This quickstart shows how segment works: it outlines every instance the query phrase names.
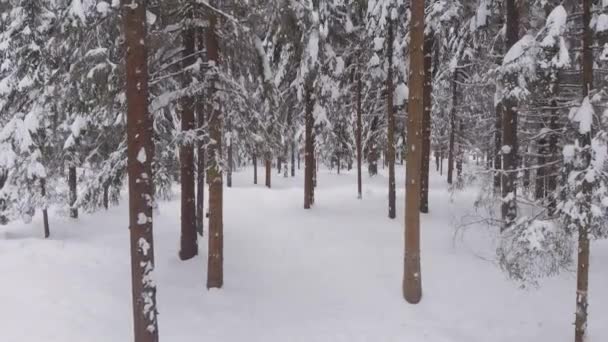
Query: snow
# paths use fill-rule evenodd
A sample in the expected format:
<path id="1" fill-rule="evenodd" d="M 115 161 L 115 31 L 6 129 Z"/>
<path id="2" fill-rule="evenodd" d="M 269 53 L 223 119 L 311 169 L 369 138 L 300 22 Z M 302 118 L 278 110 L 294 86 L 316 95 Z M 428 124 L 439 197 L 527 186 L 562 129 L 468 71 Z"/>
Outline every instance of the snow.
<path id="1" fill-rule="evenodd" d="M 589 97 L 585 97 L 580 107 L 576 109 L 572 117 L 572 121 L 579 124 L 579 133 L 584 134 L 591 132 L 591 127 L 593 123 L 593 117 L 595 112 L 591 103 Z"/>
<path id="2" fill-rule="evenodd" d="M 160 202 L 159 213 L 154 216 L 155 259 L 154 280 L 157 286 L 160 341 L 183 342 L 206 341 L 237 342 L 377 342 L 571 342 L 576 280 L 574 274 L 565 274 L 545 282 L 539 290 L 520 290 L 490 261 L 495 255 L 495 233 L 478 226 L 455 232 L 453 223 L 476 198 L 477 190 L 449 195 L 444 179 L 432 171 L 429 215 L 422 215 L 422 265 L 423 299 L 419 305 L 408 305 L 401 296 L 403 249 L 403 217 L 401 209 L 396 220 L 386 218 L 386 173 L 370 179 L 365 174 L 363 200 L 356 200 L 356 173 L 336 174 L 320 169 L 315 208 L 309 211 L 302 210 L 302 178 L 273 177 L 273 190 L 251 185 L 252 171 L 248 169 L 234 173 L 234 187 L 225 190 L 225 288 L 208 292 L 205 288 L 207 249 L 206 237 L 199 241 L 200 255 L 186 263 L 178 259 L 179 223 L 179 201 Z M 131 293 L 127 199 L 123 198 L 121 206 L 93 215 L 84 214 L 76 221 L 51 214 L 51 239 L 41 239 L 41 218 L 38 212 L 32 224 L 13 223 L 0 227 L 0 327 L 3 341 L 38 342 L 99 342 L 132 340 Z M 608 335 L 608 292 L 608 270 L 600 265 L 608 258 L 608 244 L 604 241 L 591 245 L 589 341 L 604 341 Z M 398 209 L 403 207 L 404 168 L 398 167 Z"/>

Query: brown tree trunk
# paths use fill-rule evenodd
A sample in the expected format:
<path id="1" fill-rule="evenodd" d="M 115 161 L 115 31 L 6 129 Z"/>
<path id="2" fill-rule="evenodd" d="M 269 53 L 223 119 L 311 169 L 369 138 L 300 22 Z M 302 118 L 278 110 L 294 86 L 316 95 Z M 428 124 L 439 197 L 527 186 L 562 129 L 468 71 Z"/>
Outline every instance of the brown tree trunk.
<path id="1" fill-rule="evenodd" d="M 227 149 L 228 166 L 227 171 L 226 179 L 227 187 L 232 187 L 232 174 L 234 166 L 233 156 L 232 137 L 232 127 L 231 122 L 229 119 L 227 123 L 228 138 L 226 139 L 228 144 Z"/>
<path id="2" fill-rule="evenodd" d="M 412 0 L 411 4 L 410 43 L 410 61 L 409 82 L 410 88 L 408 106 L 407 144 L 408 150 L 406 168 L 405 230 L 405 252 L 403 286 L 403 294 L 406 301 L 413 304 L 418 303 L 422 298 L 420 256 L 420 185 L 422 153 L 422 120 L 424 109 L 423 101 L 425 72 L 424 63 L 424 33 L 425 25 L 424 21 L 425 13 L 425 7 L 424 0 Z"/>
<path id="3" fill-rule="evenodd" d="M 265 186 L 269 188 L 271 188 L 271 182 L 272 166 L 272 162 L 269 156 L 265 160 Z"/>
<path id="4" fill-rule="evenodd" d="M 456 67 L 453 73 L 452 86 L 452 107 L 450 113 L 450 127 L 449 138 L 448 157 L 448 161 L 447 180 L 448 184 L 453 184 L 453 174 L 454 170 L 456 142 L 455 143 L 456 127 L 456 108 L 458 104 L 457 82 L 458 76 L 458 67 Z"/>
<path id="5" fill-rule="evenodd" d="M 181 231 L 179 256 L 181 260 L 187 260 L 192 258 L 198 254 L 196 219 L 196 206 L 194 168 L 194 142 L 187 140 L 180 147 L 180 172 L 181 194 Z M 187 136 L 191 136 L 195 129 L 194 101 L 192 97 L 186 96 L 181 101 L 181 125 L 182 132 Z M 185 71 L 196 61 L 194 56 L 195 48 L 195 31 L 193 27 L 187 27 L 182 31 L 183 47 L 183 67 Z M 191 76 L 187 74 L 183 78 L 184 83 L 183 86 L 186 87 L 191 83 Z M 186 15 L 191 19 L 193 14 L 191 12 Z"/>
<path id="6" fill-rule="evenodd" d="M 421 196 L 420 211 L 423 213 L 429 213 L 429 207 L 428 200 L 429 192 L 429 181 L 431 146 L 431 130 L 432 94 L 432 77 L 433 57 L 434 33 L 430 32 L 425 35 L 424 48 L 424 65 L 425 71 L 423 104 L 424 108 L 422 127 L 422 173 L 420 187 L 421 185 Z"/>
<path id="7" fill-rule="evenodd" d="M 205 152 L 206 148 L 203 140 L 199 138 L 197 142 L 197 175 L 196 208 L 196 228 L 199 235 L 203 237 L 204 233 L 205 204 L 205 199 L 204 192 L 206 184 L 205 181 L 206 165 L 205 158 Z M 201 135 L 206 126 L 205 106 L 202 99 L 198 99 L 196 108 L 197 116 L 197 127 L 199 131 L 198 135 Z M 204 42 L 205 36 L 204 29 L 197 29 L 198 43 L 198 51 L 204 51 Z"/>
<path id="8" fill-rule="evenodd" d="M 502 201 L 501 210 L 503 222 L 503 230 L 512 227 L 515 222 L 517 215 L 516 192 L 517 169 L 519 160 L 518 155 L 518 143 L 517 138 L 518 114 L 515 107 L 516 105 L 514 99 L 503 99 L 504 109 L 502 124 L 502 137 L 503 141 L 501 150 L 503 157 L 502 196 Z M 507 12 L 506 23 L 506 52 L 519 40 L 519 9 L 516 0 L 507 0 L 506 5 Z"/>
<path id="9" fill-rule="evenodd" d="M 459 121 L 458 135 L 457 136 L 458 140 L 456 144 L 457 148 L 457 158 L 456 164 L 457 176 L 457 180 L 461 182 L 463 170 L 463 164 L 465 155 L 464 154 L 464 144 L 463 140 L 464 128 L 464 122 L 461 118 Z"/>
<path id="10" fill-rule="evenodd" d="M 156 295 L 156 288 L 153 281 L 154 261 L 153 226 L 152 220 L 153 210 L 152 162 L 154 153 L 152 136 L 153 132 L 153 120 L 148 110 L 148 79 L 146 33 L 146 0 L 124 0 L 123 5 L 123 16 L 126 47 L 126 84 L 129 198 L 129 223 L 130 233 L 134 335 L 134 342 L 158 342 Z"/>
<path id="11" fill-rule="evenodd" d="M 310 209 L 313 203 L 314 179 L 314 153 L 313 130 L 314 119 L 313 117 L 314 101 L 312 91 L 312 84 L 307 84 L 305 91 L 305 160 L 304 195 L 304 209 Z"/>
<path id="12" fill-rule="evenodd" d="M 254 177 L 253 182 L 256 186 L 258 182 L 257 161 L 257 157 L 255 151 L 252 157 L 253 169 L 253 175 Z"/>
<path id="13" fill-rule="evenodd" d="M 221 166 L 222 150 L 222 130 L 223 114 L 221 108 L 219 89 L 216 88 L 219 82 L 218 70 L 213 70 L 210 93 L 210 99 L 212 103 L 208 121 L 210 141 L 208 145 L 208 149 L 209 165 L 207 174 L 209 186 L 209 219 L 207 288 L 221 288 L 223 285 L 223 178 Z M 219 67 L 220 63 L 219 39 L 216 30 L 217 20 L 215 12 L 211 10 L 208 13 L 209 26 L 206 31 L 207 55 L 208 60 L 214 62 L 215 68 Z"/>
<path id="14" fill-rule="evenodd" d="M 78 210 L 76 206 L 77 196 L 77 178 L 76 167 L 70 164 L 68 171 L 69 194 L 70 214 L 69 216 L 72 218 L 78 218 Z"/>
<path id="15" fill-rule="evenodd" d="M 387 116 L 388 114 L 387 149 L 386 157 L 389 169 L 388 192 L 388 217 L 392 219 L 396 218 L 396 202 L 395 179 L 395 143 L 394 139 L 395 125 L 395 118 L 393 100 L 394 87 L 393 84 L 393 44 L 394 42 L 393 21 L 389 19 L 388 26 L 388 42 L 387 44 L 388 68 L 386 89 L 387 93 Z"/>
<path id="16" fill-rule="evenodd" d="M 582 194 L 585 199 L 584 207 L 580 209 L 584 218 L 578 219 L 578 236 L 577 277 L 577 288 L 575 318 L 575 342 L 585 342 L 586 338 L 586 334 L 588 310 L 588 284 L 590 247 L 589 232 L 591 221 L 591 204 L 593 192 L 593 184 L 584 178 L 582 188 Z M 582 20 L 583 31 L 582 58 L 583 77 L 582 92 L 584 97 L 589 96 L 589 92 L 593 87 L 593 53 L 592 49 L 593 39 L 593 33 L 590 27 L 592 0 L 582 0 L 583 11 Z M 591 162 L 591 154 L 590 150 L 591 142 L 591 132 L 579 135 L 579 143 L 584 152 L 582 157 L 584 165 L 580 166 L 582 170 L 588 168 Z"/>
<path id="17" fill-rule="evenodd" d="M 295 144 L 293 141 L 291 144 L 291 177 L 295 177 L 295 157 L 296 159 L 295 152 Z"/>
<path id="18" fill-rule="evenodd" d="M 362 78 L 361 71 L 358 66 L 356 73 L 357 81 L 356 93 L 356 113 L 357 117 L 356 128 L 356 136 L 357 170 L 357 177 L 358 199 L 362 199 Z"/>
<path id="19" fill-rule="evenodd" d="M 103 186 L 103 206 L 105 210 L 108 210 L 109 206 L 109 182 L 105 182 Z"/>
<path id="20" fill-rule="evenodd" d="M 502 126 L 503 106 L 500 102 L 496 107 L 495 127 L 494 146 L 495 144 L 494 165 L 494 189 L 495 193 L 501 193 L 501 189 L 502 177 L 501 173 L 502 169 Z"/>
<path id="21" fill-rule="evenodd" d="M 50 235 L 50 230 L 48 216 L 48 212 L 46 204 L 46 178 L 41 178 L 40 180 L 40 184 L 41 196 L 45 199 L 45 203 L 43 209 L 42 207 L 43 219 L 44 237 L 49 239 Z"/>
<path id="22" fill-rule="evenodd" d="M 277 173 L 280 174 L 281 174 L 282 170 L 282 159 L 279 155 L 279 157 L 277 157 Z"/>

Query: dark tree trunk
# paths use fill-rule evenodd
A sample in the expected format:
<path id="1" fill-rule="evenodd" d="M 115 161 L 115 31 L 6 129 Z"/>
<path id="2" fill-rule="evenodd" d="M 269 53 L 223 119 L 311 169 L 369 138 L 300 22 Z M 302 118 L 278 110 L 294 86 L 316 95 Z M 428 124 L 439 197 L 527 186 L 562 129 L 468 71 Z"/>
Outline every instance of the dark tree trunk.
<path id="1" fill-rule="evenodd" d="M 501 188 L 502 178 L 501 174 L 502 168 L 502 126 L 503 106 L 499 103 L 496 107 L 495 130 L 494 143 L 495 147 L 494 158 L 494 170 L 495 168 L 494 177 L 494 189 L 495 193 L 501 193 Z"/>
<path id="2" fill-rule="evenodd" d="M 423 102 L 425 73 L 424 62 L 424 33 L 425 25 L 424 21 L 425 13 L 425 7 L 424 0 L 411 0 L 410 42 L 409 97 L 408 105 L 407 146 L 408 150 L 406 168 L 405 230 L 405 252 L 403 286 L 403 294 L 406 301 L 413 304 L 420 302 L 422 295 L 420 257 L 420 185 L 422 153 L 421 145 L 422 123 L 424 108 Z"/>
<path id="3" fill-rule="evenodd" d="M 458 140 L 456 144 L 457 148 L 457 160 L 456 164 L 457 176 L 458 181 L 461 181 L 463 170 L 463 164 L 465 156 L 464 153 L 464 144 L 463 140 L 464 128 L 464 122 L 461 118 L 459 121 L 459 125 L 457 138 Z"/>
<path id="4" fill-rule="evenodd" d="M 295 152 L 295 144 L 296 143 L 292 142 L 291 147 L 291 177 L 295 177 L 295 157 L 296 159 Z"/>
<path id="5" fill-rule="evenodd" d="M 219 76 L 216 70 L 212 76 L 210 95 L 210 100 L 212 104 L 209 114 L 208 122 L 210 141 L 208 147 L 209 166 L 208 168 L 209 198 L 209 221 L 207 283 L 207 288 L 221 288 L 223 285 L 223 178 L 221 166 L 222 150 L 222 131 L 223 115 L 221 107 L 219 90 L 214 87 L 219 83 Z M 217 19 L 214 11 L 208 11 L 209 28 L 206 31 L 206 43 L 207 57 L 209 61 L 213 61 L 216 67 L 220 66 L 220 56 L 218 36 L 216 31 Z"/>
<path id="6" fill-rule="evenodd" d="M 515 107 L 516 103 L 512 98 L 503 99 L 504 109 L 502 124 L 502 132 L 503 146 L 502 151 L 503 159 L 502 190 L 502 200 L 501 210 L 503 222 L 503 229 L 507 229 L 513 226 L 517 216 L 516 193 L 517 168 L 519 159 L 518 154 L 517 128 L 518 114 Z M 519 9 L 516 0 L 507 0 L 506 7 L 507 11 L 506 24 L 506 51 L 509 51 L 512 46 L 519 40 Z"/>
<path id="7" fill-rule="evenodd" d="M 277 157 L 277 173 L 280 174 L 281 174 L 282 170 L 282 159 L 279 155 L 279 157 Z"/>
<path id="8" fill-rule="evenodd" d="M 181 260 L 187 260 L 192 258 L 198 254 L 196 219 L 196 206 L 194 168 L 194 143 L 191 141 L 184 141 L 180 147 L 181 214 L 181 232 L 179 256 Z M 182 132 L 187 136 L 191 136 L 195 129 L 194 101 L 192 97 L 186 96 L 181 101 L 181 126 Z M 193 27 L 187 27 L 182 31 L 183 47 L 184 45 L 182 65 L 185 70 L 197 61 L 194 56 L 195 48 L 195 31 Z M 185 75 L 183 80 L 185 88 L 191 84 L 191 75 Z M 186 15 L 191 19 L 193 14 L 190 12 Z"/>
<path id="9" fill-rule="evenodd" d="M 429 192 L 429 181 L 431 146 L 431 130 L 432 94 L 432 79 L 433 57 L 434 33 L 430 32 L 425 35 L 424 48 L 424 65 L 425 71 L 423 104 L 424 108 L 422 127 L 422 165 L 420 187 L 421 185 L 421 196 L 420 211 L 423 213 L 429 213 L 429 207 L 428 200 Z"/>
<path id="10" fill-rule="evenodd" d="M 578 221 L 578 245 L 577 268 L 577 285 L 575 319 L 575 342 L 585 342 L 586 338 L 586 334 L 588 310 L 588 296 L 590 245 L 589 232 L 591 221 L 591 204 L 593 193 L 593 184 L 585 178 L 582 187 L 582 195 L 585 200 L 584 207 L 580 209 L 582 216 Z M 582 92 L 584 97 L 588 97 L 590 91 L 593 87 L 593 53 L 592 49 L 593 41 L 593 32 L 590 28 L 592 0 L 582 0 L 583 9 L 582 22 L 583 29 L 582 60 L 583 77 Z M 592 158 L 590 149 L 591 145 L 591 131 L 578 136 L 579 144 L 583 150 L 583 164 L 580 169 L 583 171 L 589 167 Z"/>
<path id="11" fill-rule="evenodd" d="M 269 188 L 271 188 L 271 182 L 272 166 L 272 162 L 269 156 L 265 160 L 265 186 Z"/>
<path id="12" fill-rule="evenodd" d="M 103 206 L 105 210 L 108 210 L 109 206 L 109 182 L 105 182 L 103 186 Z"/>
<path id="13" fill-rule="evenodd" d="M 152 276 L 154 269 L 153 223 L 152 224 L 153 206 L 152 163 L 154 151 L 152 138 L 153 132 L 153 120 L 148 110 L 148 79 L 146 33 L 146 1 L 140 0 L 123 1 L 123 15 L 126 50 L 126 84 L 129 198 L 129 223 L 130 233 L 134 335 L 134 342 L 158 342 L 156 295 L 156 289 Z"/>
<path id="14" fill-rule="evenodd" d="M 453 73 L 452 86 L 452 107 L 450 113 L 450 127 L 449 138 L 448 157 L 448 161 L 447 180 L 448 184 L 453 184 L 453 174 L 454 170 L 456 142 L 455 143 L 456 127 L 456 108 L 458 104 L 458 94 L 457 90 L 458 68 L 455 68 Z"/>
<path id="15" fill-rule="evenodd" d="M 258 182 L 257 162 L 257 157 L 255 153 L 255 151 L 252 157 L 253 169 L 253 177 L 254 177 L 253 182 L 256 186 Z"/>
<path id="16" fill-rule="evenodd" d="M 43 219 L 44 237 L 49 239 L 50 235 L 50 230 L 48 216 L 48 211 L 46 206 L 46 202 L 45 200 L 45 204 L 43 208 L 42 207 Z M 41 180 L 40 178 L 40 185 L 41 195 L 44 199 L 46 196 L 46 178 L 42 178 Z"/>
<path id="17" fill-rule="evenodd" d="M 396 218 L 396 202 L 395 179 L 395 144 L 394 140 L 395 124 L 395 118 L 393 100 L 394 87 L 393 84 L 393 41 L 394 43 L 393 21 L 389 19 L 388 26 L 388 42 L 387 44 L 388 68 L 386 89 L 387 93 L 387 119 L 388 123 L 387 128 L 387 151 L 386 155 L 389 169 L 388 192 L 388 217 L 392 219 Z"/>
<path id="18" fill-rule="evenodd" d="M 200 236 L 204 236 L 205 201 L 204 190 L 206 185 L 205 182 L 206 164 L 205 159 L 205 151 L 206 149 L 204 141 L 199 137 L 206 128 L 206 123 L 205 106 L 202 99 L 198 99 L 196 108 L 197 116 L 197 125 L 199 138 L 197 141 L 197 170 L 196 213 L 196 227 L 197 231 Z M 198 41 L 198 51 L 204 51 L 204 42 L 205 36 L 204 29 L 199 28 L 197 31 Z"/>
<path id="19" fill-rule="evenodd" d="M 232 121 L 228 120 L 227 125 L 228 136 L 227 143 L 228 143 L 227 150 L 228 165 L 226 179 L 227 187 L 232 187 L 232 176 L 234 165 L 233 157 L 232 136 L 232 127 L 231 122 Z"/>
<path id="20" fill-rule="evenodd" d="M 341 165 L 340 156 L 338 155 L 336 156 L 337 168 L 337 173 L 339 176 L 340 172 L 340 169 Z"/>
<path id="21" fill-rule="evenodd" d="M 77 195 L 77 175 L 75 166 L 71 165 L 68 170 L 69 195 L 70 213 L 70 218 L 78 218 L 78 208 L 76 207 Z"/>
<path id="22" fill-rule="evenodd" d="M 356 136 L 357 170 L 357 177 L 358 199 L 362 199 L 362 79 L 361 70 L 357 69 L 356 74 L 357 79 L 356 96 L 356 113 L 357 117 L 356 130 Z"/>
<path id="23" fill-rule="evenodd" d="M 313 119 L 314 100 L 312 92 L 312 84 L 307 84 L 305 91 L 305 160 L 304 195 L 304 209 L 310 209 L 314 201 L 313 199 L 314 185 L 314 152 L 313 131 L 314 117 Z"/>

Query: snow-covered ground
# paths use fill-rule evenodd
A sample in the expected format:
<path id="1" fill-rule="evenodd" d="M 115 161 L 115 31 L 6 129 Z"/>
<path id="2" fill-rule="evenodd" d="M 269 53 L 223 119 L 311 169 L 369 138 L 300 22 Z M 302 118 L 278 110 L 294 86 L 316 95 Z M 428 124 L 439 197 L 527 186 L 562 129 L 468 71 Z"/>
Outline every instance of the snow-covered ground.
<path id="1" fill-rule="evenodd" d="M 423 300 L 418 306 L 409 305 L 402 299 L 401 286 L 403 255 L 403 169 L 398 167 L 398 218 L 394 221 L 387 219 L 386 198 L 386 177 L 364 178 L 364 199 L 356 200 L 356 173 L 337 175 L 327 171 L 320 171 L 315 208 L 309 211 L 302 210 L 303 196 L 301 176 L 285 179 L 273 174 L 273 190 L 251 185 L 251 169 L 235 173 L 234 187 L 225 191 L 225 287 L 221 290 L 206 291 L 206 241 L 200 240 L 200 256 L 183 263 L 177 258 L 179 235 L 179 201 L 162 202 L 154 220 L 156 252 L 160 337 L 163 342 L 225 341 L 274 342 L 398 342 L 571 342 L 573 337 L 575 274 L 565 274 L 547 281 L 538 289 L 522 290 L 508 280 L 495 264 L 492 234 L 482 227 L 469 229 L 463 237 L 454 238 L 454 225 L 462 212 L 469 209 L 476 194 L 472 191 L 450 196 L 443 178 L 433 173 L 430 196 L 430 213 L 422 218 L 422 256 Z M 92 215 L 84 215 L 77 221 L 51 216 L 52 239 L 44 241 L 39 220 L 30 225 L 18 223 L 0 227 L 0 342 L 119 342 L 131 340 L 130 276 L 126 200 L 119 207 Z M 608 243 L 593 243 L 590 279 L 590 342 L 608 341 Z"/>

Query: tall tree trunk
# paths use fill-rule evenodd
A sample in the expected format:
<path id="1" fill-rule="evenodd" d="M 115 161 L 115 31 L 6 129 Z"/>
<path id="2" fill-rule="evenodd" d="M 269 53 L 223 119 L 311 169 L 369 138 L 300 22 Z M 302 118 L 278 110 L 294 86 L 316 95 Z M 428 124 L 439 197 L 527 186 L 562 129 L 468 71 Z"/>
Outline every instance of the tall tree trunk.
<path id="1" fill-rule="evenodd" d="M 76 168 L 74 165 L 70 165 L 68 171 L 69 194 L 69 198 L 70 210 L 69 210 L 71 218 L 78 218 L 78 208 L 76 207 L 77 195 L 77 177 Z"/>
<path id="2" fill-rule="evenodd" d="M 501 148 L 503 157 L 502 196 L 502 202 L 501 209 L 503 224 L 503 230 L 511 227 L 515 222 L 517 215 L 516 192 L 516 187 L 518 160 L 518 143 L 517 139 L 518 115 L 515 107 L 516 103 L 512 98 L 503 99 L 504 109 L 502 124 L 502 131 L 503 147 Z M 506 7 L 507 11 L 506 22 L 506 51 L 509 51 L 514 44 L 519 40 L 519 5 L 516 0 L 507 0 Z"/>
<path id="3" fill-rule="evenodd" d="M 575 318 L 575 342 L 585 342 L 586 338 L 586 334 L 588 310 L 588 284 L 590 247 L 589 232 L 591 221 L 591 204 L 593 193 L 593 184 L 585 177 L 582 186 L 582 194 L 585 200 L 584 207 L 580 209 L 582 218 L 578 219 L 578 245 L 577 268 L 577 288 Z M 582 0 L 583 11 L 582 20 L 583 31 L 582 58 L 582 70 L 583 77 L 582 92 L 584 97 L 588 97 L 590 91 L 593 87 L 593 53 L 592 49 L 593 39 L 593 33 L 590 27 L 592 0 Z M 584 161 L 581 170 L 587 169 L 590 165 L 591 161 L 591 131 L 578 136 L 579 144 L 583 150 L 583 154 L 582 158 Z"/>
<path id="4" fill-rule="evenodd" d="M 423 101 L 425 72 L 424 65 L 424 49 L 425 7 L 424 0 L 411 0 L 410 45 L 410 61 L 409 82 L 410 88 L 408 106 L 407 146 L 408 148 L 406 168 L 405 230 L 405 252 L 403 286 L 403 294 L 406 301 L 413 304 L 418 303 L 422 298 L 420 256 L 420 185 L 422 153 L 422 120 L 424 109 Z"/>
<path id="5" fill-rule="evenodd" d="M 272 161 L 270 156 L 267 156 L 265 160 L 265 186 L 269 188 L 271 188 L 271 183 L 272 165 Z"/>
<path id="6" fill-rule="evenodd" d="M 358 65 L 356 73 L 357 80 L 356 93 L 356 142 L 357 164 L 357 177 L 358 199 L 362 199 L 362 78 L 361 71 Z"/>
<path id="7" fill-rule="evenodd" d="M 279 155 L 277 158 L 277 173 L 280 175 L 282 171 L 282 159 Z"/>
<path id="8" fill-rule="evenodd" d="M 433 60 L 434 32 L 429 32 L 425 35 L 424 46 L 424 65 L 425 71 L 423 104 L 424 108 L 422 127 L 422 173 L 420 185 L 421 187 L 421 196 L 420 211 L 423 213 L 429 213 L 429 178 L 430 166 L 431 144 L 431 130 L 432 94 L 432 85 L 433 73 L 432 75 Z"/>
<path id="9" fill-rule="evenodd" d="M 494 158 L 494 171 L 495 169 L 493 180 L 494 189 L 495 193 L 501 193 L 502 175 L 501 176 L 502 164 L 502 129 L 503 105 L 500 103 L 496 105 L 495 128 L 494 143 L 495 147 Z"/>
<path id="10" fill-rule="evenodd" d="M 457 81 L 458 79 L 458 67 L 456 67 L 453 73 L 452 84 L 452 107 L 450 113 L 450 127 L 449 138 L 448 157 L 448 161 L 447 180 L 448 184 L 453 184 L 453 177 L 455 158 L 456 140 L 455 142 L 456 128 L 456 110 L 458 103 Z"/>
<path id="11" fill-rule="evenodd" d="M 388 117 L 387 140 L 387 150 L 386 157 L 389 169 L 388 192 L 388 217 L 392 219 L 396 218 L 396 202 L 395 179 L 395 143 L 394 139 L 395 125 L 395 119 L 393 99 L 394 88 L 393 81 L 393 42 L 394 44 L 393 20 L 389 20 L 388 25 L 388 40 L 387 44 L 388 68 L 386 89 L 387 93 L 387 113 Z"/>
<path id="12" fill-rule="evenodd" d="M 258 182 L 257 162 L 257 159 L 256 152 L 254 152 L 252 158 L 254 178 L 253 182 L 256 186 Z"/>
<path id="13" fill-rule="evenodd" d="M 187 260 L 192 258 L 198 254 L 197 234 L 196 223 L 196 206 L 194 168 L 194 143 L 189 140 L 183 142 L 180 148 L 180 157 L 181 205 L 181 232 L 179 256 L 181 260 Z M 195 129 L 194 101 L 192 97 L 186 96 L 181 101 L 181 127 L 183 133 L 190 138 Z M 183 69 L 186 70 L 195 63 L 195 31 L 193 27 L 188 27 L 183 30 L 182 35 L 183 44 L 184 48 L 183 53 Z M 186 74 L 183 79 L 183 86 L 186 87 L 190 85 L 192 79 L 190 75 Z M 192 19 L 192 12 L 187 13 L 188 18 Z"/>
<path id="14" fill-rule="evenodd" d="M 296 159 L 295 152 L 295 142 L 292 142 L 291 145 L 291 177 L 295 177 L 295 157 Z"/>
<path id="15" fill-rule="evenodd" d="M 222 151 L 222 129 L 223 115 L 220 102 L 218 70 L 214 70 L 211 81 L 210 98 L 212 102 L 208 123 L 210 140 L 208 148 L 209 165 L 208 169 L 209 197 L 209 219 L 207 288 L 221 288 L 223 284 L 223 178 L 221 165 Z M 206 31 L 207 57 L 218 68 L 220 64 L 219 38 L 216 31 L 217 20 L 215 12 L 211 10 L 208 13 L 209 26 Z"/>
<path id="16" fill-rule="evenodd" d="M 153 280 L 154 262 L 153 223 L 152 224 L 153 208 L 152 162 L 154 153 L 153 144 L 153 120 L 148 110 L 148 79 L 146 33 L 146 0 L 124 0 L 123 5 L 123 16 L 126 47 L 126 84 L 129 198 L 129 220 L 131 257 L 134 342 L 158 342 L 158 334 L 156 295 L 156 288 Z"/>
<path id="17" fill-rule="evenodd" d="M 457 158 L 456 164 L 457 176 L 457 180 L 460 181 L 462 180 L 463 167 L 464 157 L 465 159 L 464 150 L 464 144 L 463 140 L 464 128 L 464 121 L 461 119 L 459 119 L 459 125 L 457 139 L 458 140 L 456 144 L 457 148 Z"/>
<path id="18" fill-rule="evenodd" d="M 109 206 L 109 182 L 106 181 L 103 186 L 103 206 L 105 210 L 108 210 Z"/>
<path id="19" fill-rule="evenodd" d="M 199 138 L 197 141 L 197 175 L 196 208 L 196 227 L 197 231 L 200 236 L 204 236 L 205 200 L 204 191 L 206 186 L 205 179 L 206 168 L 205 155 L 205 151 L 206 149 L 204 141 L 200 137 L 206 128 L 206 123 L 205 106 L 203 100 L 199 98 L 197 101 L 196 109 L 198 134 Z M 200 28 L 197 31 L 198 51 L 204 51 L 204 44 L 205 34 L 204 29 Z"/>
<path id="20" fill-rule="evenodd" d="M 42 207 L 43 219 L 44 237 L 49 239 L 50 235 L 50 230 L 48 216 L 48 212 L 46 202 L 46 178 L 41 178 L 40 181 L 40 185 L 41 195 L 44 200 L 45 203 L 43 209 Z"/>
<path id="21" fill-rule="evenodd" d="M 232 129 L 231 120 L 227 120 L 227 126 L 228 136 L 226 140 L 228 144 L 227 149 L 228 166 L 227 171 L 226 179 L 227 187 L 232 187 L 232 176 L 234 165 L 233 157 L 232 134 Z"/>
<path id="22" fill-rule="evenodd" d="M 314 100 L 312 92 L 312 84 L 307 84 L 305 90 L 305 160 L 304 195 L 304 209 L 310 209 L 313 203 L 314 179 L 314 152 L 313 131 L 314 117 L 313 119 Z"/>

